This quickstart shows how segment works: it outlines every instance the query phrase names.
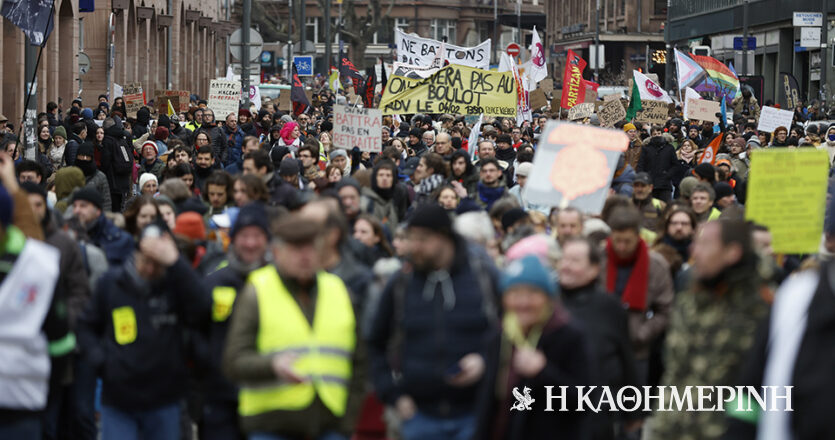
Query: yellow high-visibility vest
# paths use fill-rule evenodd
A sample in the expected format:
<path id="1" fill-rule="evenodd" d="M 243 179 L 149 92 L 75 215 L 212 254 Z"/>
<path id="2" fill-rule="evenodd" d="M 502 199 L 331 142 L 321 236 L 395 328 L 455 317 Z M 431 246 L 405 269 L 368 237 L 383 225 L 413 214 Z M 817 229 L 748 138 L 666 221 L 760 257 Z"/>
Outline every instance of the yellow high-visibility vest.
<path id="1" fill-rule="evenodd" d="M 248 280 L 256 289 L 259 312 L 259 329 L 256 343 L 259 354 L 274 354 L 292 352 L 299 356 L 293 366 L 294 371 L 309 380 L 298 384 L 291 384 L 278 381 L 261 384 L 243 384 L 239 394 L 239 415 L 244 416 L 257 415 L 276 410 L 292 411 L 307 408 L 317 395 L 328 409 L 338 417 L 345 414 L 347 402 L 349 381 L 352 375 L 352 357 L 355 347 L 355 317 L 352 304 L 346 287 L 337 276 L 324 272 L 317 273 L 317 298 L 312 328 L 299 306 L 281 280 L 274 266 L 269 265 L 252 272 Z"/>

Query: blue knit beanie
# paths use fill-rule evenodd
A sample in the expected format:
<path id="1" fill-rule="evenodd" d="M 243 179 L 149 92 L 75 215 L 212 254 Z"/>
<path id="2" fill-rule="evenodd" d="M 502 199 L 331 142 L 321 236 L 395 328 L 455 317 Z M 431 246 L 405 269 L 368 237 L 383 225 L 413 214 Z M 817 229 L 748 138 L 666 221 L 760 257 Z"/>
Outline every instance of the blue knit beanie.
<path id="1" fill-rule="evenodd" d="M 555 297 L 557 293 L 557 289 L 555 284 L 547 269 L 543 265 L 537 257 L 533 255 L 529 255 L 514 261 L 503 271 L 499 285 L 503 293 L 512 287 L 519 285 L 529 285 L 540 289 L 546 293 L 549 297 Z"/>

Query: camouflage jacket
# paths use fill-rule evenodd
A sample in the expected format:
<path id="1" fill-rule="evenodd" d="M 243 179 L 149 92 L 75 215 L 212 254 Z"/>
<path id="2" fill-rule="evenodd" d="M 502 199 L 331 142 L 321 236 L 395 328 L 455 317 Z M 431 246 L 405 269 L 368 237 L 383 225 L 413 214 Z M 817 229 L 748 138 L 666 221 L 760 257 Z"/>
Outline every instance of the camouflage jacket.
<path id="1" fill-rule="evenodd" d="M 768 314 L 768 306 L 761 294 L 761 281 L 751 268 L 732 273 L 717 288 L 709 289 L 695 285 L 689 290 L 678 295 L 673 310 L 666 342 L 664 356 L 666 369 L 661 384 L 678 388 L 680 394 L 684 392 L 686 386 L 693 386 L 693 409 L 699 404 L 695 386 L 733 386 L 738 378 L 748 352 L 754 341 L 756 330 Z M 675 410 L 655 413 L 649 423 L 649 439 L 703 440 L 721 438 L 726 428 L 726 416 L 724 412 L 692 412 Z M 664 408 L 669 409 L 672 402 L 671 394 L 668 389 L 665 395 Z M 709 405 L 715 407 L 717 398 L 715 392 Z"/>

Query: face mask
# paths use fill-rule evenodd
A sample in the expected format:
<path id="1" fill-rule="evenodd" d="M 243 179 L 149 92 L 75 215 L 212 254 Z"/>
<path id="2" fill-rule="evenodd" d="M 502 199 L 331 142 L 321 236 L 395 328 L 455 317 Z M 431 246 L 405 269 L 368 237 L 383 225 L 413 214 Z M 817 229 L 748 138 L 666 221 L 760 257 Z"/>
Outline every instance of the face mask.
<path id="1" fill-rule="evenodd" d="M 830 133 L 827 137 L 828 140 L 832 142 L 835 142 L 835 133 L 831 134 Z"/>
<path id="2" fill-rule="evenodd" d="M 74 165 L 81 169 L 85 176 L 89 177 L 96 173 L 96 168 L 95 163 L 91 160 L 76 160 Z"/>

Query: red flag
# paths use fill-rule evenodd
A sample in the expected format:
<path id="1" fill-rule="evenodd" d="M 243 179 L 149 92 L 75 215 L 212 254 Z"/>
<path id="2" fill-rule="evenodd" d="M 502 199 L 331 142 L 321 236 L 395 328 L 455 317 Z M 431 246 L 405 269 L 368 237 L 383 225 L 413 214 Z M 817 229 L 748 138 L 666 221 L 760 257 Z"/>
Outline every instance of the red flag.
<path id="1" fill-rule="evenodd" d="M 361 94 L 360 93 L 360 83 L 362 80 L 362 76 L 352 62 L 344 56 L 341 60 L 340 69 L 340 78 L 349 78 L 352 82 L 354 86 L 354 90 L 357 95 Z"/>
<path id="2" fill-rule="evenodd" d="M 716 158 L 717 153 L 723 137 L 723 133 L 720 132 L 706 147 L 697 162 L 698 164 L 705 163 L 709 163 L 712 165 L 714 165 Z"/>
<path id="3" fill-rule="evenodd" d="M 577 104 L 584 102 L 585 96 L 585 86 L 583 82 L 582 74 L 587 64 L 582 58 L 571 50 L 568 49 L 566 67 L 564 73 L 561 103 L 561 107 L 568 110 Z"/>
<path id="4" fill-rule="evenodd" d="M 582 81 L 585 91 L 592 91 L 597 92 L 599 85 L 599 84 L 592 81 L 584 80 Z"/>

